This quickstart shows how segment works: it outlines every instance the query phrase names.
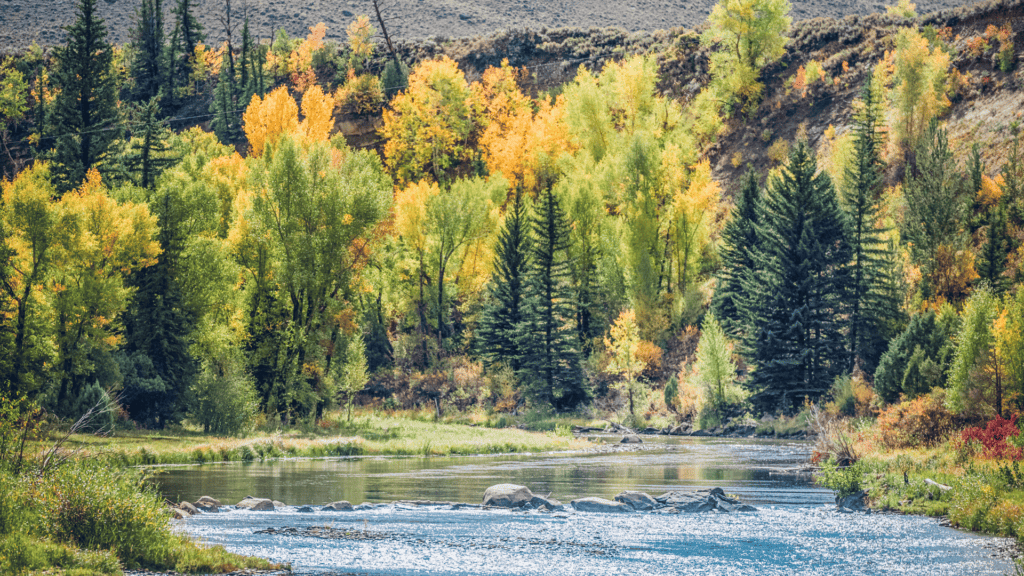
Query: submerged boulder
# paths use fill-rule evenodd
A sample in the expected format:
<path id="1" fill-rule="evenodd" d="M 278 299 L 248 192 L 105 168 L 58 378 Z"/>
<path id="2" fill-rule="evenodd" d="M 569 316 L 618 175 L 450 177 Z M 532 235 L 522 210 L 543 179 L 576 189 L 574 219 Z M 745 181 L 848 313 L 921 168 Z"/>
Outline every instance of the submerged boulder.
<path id="1" fill-rule="evenodd" d="M 629 505 L 634 511 L 649 511 L 658 507 L 659 503 L 652 497 L 644 492 L 634 491 L 624 491 L 614 497 L 615 501 Z"/>
<path id="2" fill-rule="evenodd" d="M 635 435 L 626 435 L 621 439 L 620 443 L 625 444 L 640 444 L 644 442 L 639 436 Z"/>
<path id="3" fill-rule="evenodd" d="M 756 508 L 742 503 L 737 500 L 726 495 L 723 489 L 717 487 L 709 490 L 693 492 L 672 491 L 664 494 L 654 499 L 662 506 L 674 508 L 685 513 L 696 513 L 716 510 L 722 512 L 747 512 L 756 511 Z"/>
<path id="4" fill-rule="evenodd" d="M 177 507 L 179 509 L 186 512 L 190 515 L 195 515 L 200 513 L 200 510 L 192 504 L 186 501 L 182 501 Z"/>
<path id="5" fill-rule="evenodd" d="M 273 511 L 275 508 L 273 502 L 269 499 L 252 497 L 248 496 L 237 504 L 235 505 L 236 509 L 242 510 L 261 511 Z"/>
<path id="6" fill-rule="evenodd" d="M 534 497 L 530 489 L 524 486 L 509 484 L 500 484 L 489 487 L 485 492 L 483 498 L 483 506 L 489 506 L 511 508 L 520 508 L 531 502 Z"/>
<path id="7" fill-rule="evenodd" d="M 299 508 L 298 507 L 297 512 L 302 513 L 310 513 L 314 512 L 313 508 L 309 506 L 303 506 Z"/>
<path id="8" fill-rule="evenodd" d="M 563 504 L 556 500 L 544 497 L 534 496 L 530 502 L 531 506 L 539 510 L 559 511 L 564 509 Z"/>
<path id="9" fill-rule="evenodd" d="M 633 512 L 633 508 L 630 506 L 621 502 L 612 501 L 601 498 L 593 497 L 588 497 L 571 501 L 571 506 L 576 510 L 582 512 L 613 513 L 620 513 Z"/>
<path id="10" fill-rule="evenodd" d="M 325 505 L 322 509 L 322 511 L 353 511 L 353 506 L 350 502 L 346 501 L 338 501 Z"/>
<path id="11" fill-rule="evenodd" d="M 837 508 L 841 510 L 858 511 L 864 510 L 866 505 L 865 500 L 867 494 L 864 490 L 857 493 L 845 496 L 841 498 L 837 496 L 836 500 Z"/>

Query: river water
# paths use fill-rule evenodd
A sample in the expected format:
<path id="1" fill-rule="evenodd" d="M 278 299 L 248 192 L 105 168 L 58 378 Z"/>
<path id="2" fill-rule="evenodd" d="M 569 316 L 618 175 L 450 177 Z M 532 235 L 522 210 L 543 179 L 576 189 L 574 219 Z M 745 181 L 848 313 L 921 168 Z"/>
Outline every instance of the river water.
<path id="1" fill-rule="evenodd" d="M 753 440 L 648 437 L 640 448 L 609 445 L 597 452 L 472 457 L 295 459 L 269 463 L 239 463 L 171 468 L 157 479 L 164 494 L 173 501 L 194 500 L 205 494 L 232 503 L 250 495 L 282 501 L 290 506 L 271 512 L 232 511 L 200 515 L 180 523 L 181 529 L 210 544 L 221 544 L 234 551 L 291 563 L 298 574 L 448 575 L 731 574 L 743 575 L 1012 574 L 1012 566 L 994 555 L 994 540 L 942 527 L 934 519 L 893 515 L 836 513 L 831 492 L 814 487 L 807 475 L 792 471 L 809 458 L 809 443 Z M 759 511 L 739 514 L 616 514 L 519 512 L 407 504 L 403 500 L 479 503 L 487 486 L 507 482 L 521 484 L 565 503 L 582 495 L 610 498 L 622 490 L 640 490 L 656 495 L 669 490 L 688 490 L 720 486 Z M 353 537 L 324 539 L 307 536 L 255 533 L 268 528 L 306 527 L 325 526 L 349 532 Z M 297 505 L 319 505 L 337 500 L 378 505 L 351 512 L 297 513 Z"/>

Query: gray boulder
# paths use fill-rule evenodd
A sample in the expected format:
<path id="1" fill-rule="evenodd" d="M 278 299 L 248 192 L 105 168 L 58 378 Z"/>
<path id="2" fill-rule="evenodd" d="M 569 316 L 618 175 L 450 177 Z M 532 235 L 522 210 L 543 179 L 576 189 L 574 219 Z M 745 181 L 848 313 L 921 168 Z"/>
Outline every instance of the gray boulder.
<path id="1" fill-rule="evenodd" d="M 654 499 L 662 506 L 675 508 L 681 512 L 688 513 L 697 513 L 715 510 L 722 512 L 746 512 L 757 511 L 754 507 L 744 504 L 733 498 L 727 496 L 723 489 L 717 487 L 710 490 L 693 492 L 685 492 L 675 491 L 666 493 Z"/>
<path id="2" fill-rule="evenodd" d="M 178 506 L 179 509 L 186 512 L 190 515 L 195 515 L 200 513 L 199 509 L 192 504 L 188 502 L 182 501 Z"/>
<path id="3" fill-rule="evenodd" d="M 853 511 L 862 511 L 866 508 L 865 498 L 867 494 L 864 490 L 860 492 L 840 498 L 838 496 L 836 499 L 837 508 Z"/>
<path id="4" fill-rule="evenodd" d="M 242 510 L 259 511 L 273 511 L 275 508 L 273 502 L 269 499 L 247 496 L 247 497 L 235 505 L 236 509 Z"/>
<path id="5" fill-rule="evenodd" d="M 275 507 L 276 508 L 280 508 L 288 506 L 282 502 L 275 500 L 271 501 Z"/>
<path id="6" fill-rule="evenodd" d="M 660 504 L 652 497 L 645 493 L 637 491 L 624 491 L 614 497 L 615 501 L 629 505 L 634 511 L 649 511 L 655 509 Z"/>
<path id="7" fill-rule="evenodd" d="M 214 506 L 219 507 L 224 505 L 220 501 L 214 498 L 205 495 L 196 500 L 195 504 L 198 508 L 202 504 L 206 506 Z"/>
<path id="8" fill-rule="evenodd" d="M 304 506 L 297 509 L 297 512 L 302 513 L 310 513 L 314 512 L 313 508 L 309 506 Z"/>
<path id="9" fill-rule="evenodd" d="M 189 513 L 177 508 L 172 508 L 171 510 L 172 518 L 180 520 L 186 519 L 190 517 Z"/>
<path id="10" fill-rule="evenodd" d="M 639 444 L 644 442 L 639 436 L 635 435 L 626 435 L 621 439 L 620 443 L 627 444 Z"/>
<path id="11" fill-rule="evenodd" d="M 584 512 L 611 513 L 624 513 L 633 512 L 633 508 L 630 506 L 621 502 L 612 501 L 601 498 L 593 497 L 589 497 L 573 500 L 570 504 L 576 511 Z"/>
<path id="12" fill-rule="evenodd" d="M 528 487 L 512 484 L 500 484 L 489 487 L 485 492 L 482 505 L 487 506 L 511 508 L 520 508 L 531 502 L 534 496 Z"/>
<path id="13" fill-rule="evenodd" d="M 533 508 L 540 510 L 559 511 L 564 509 L 563 504 L 556 500 L 538 496 L 534 496 L 529 503 Z"/>
<path id="14" fill-rule="evenodd" d="M 353 511 L 353 506 L 350 502 L 346 501 L 339 501 L 328 504 L 322 508 L 322 511 Z"/>

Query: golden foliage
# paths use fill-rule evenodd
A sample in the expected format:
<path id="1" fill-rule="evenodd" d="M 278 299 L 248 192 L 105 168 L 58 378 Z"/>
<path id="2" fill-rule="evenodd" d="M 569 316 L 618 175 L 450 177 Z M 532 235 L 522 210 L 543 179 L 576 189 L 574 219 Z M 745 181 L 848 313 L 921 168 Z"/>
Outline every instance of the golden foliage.
<path id="1" fill-rule="evenodd" d="M 936 251 L 934 272 L 932 274 L 932 281 L 935 293 L 938 297 L 948 302 L 959 302 L 964 300 L 968 295 L 971 283 L 979 278 L 975 268 L 975 254 L 969 250 L 954 250 L 942 244 Z"/>
<path id="2" fill-rule="evenodd" d="M 427 226 L 427 206 L 430 198 L 439 194 L 440 190 L 437 184 L 424 180 L 410 184 L 396 193 L 394 208 L 395 232 L 411 247 L 419 254 L 425 253 L 427 241 L 425 233 Z"/>
<path id="3" fill-rule="evenodd" d="M 990 207 L 998 204 L 1003 194 L 1004 180 L 1002 175 L 998 175 L 995 179 L 983 174 L 981 189 L 977 191 L 977 198 L 979 203 L 985 206 Z"/>
<path id="4" fill-rule="evenodd" d="M 333 97 L 324 93 L 320 86 L 315 85 L 304 94 L 302 101 L 302 111 L 304 119 L 299 128 L 308 141 L 326 141 L 334 127 L 333 111 L 335 106 L 335 101 Z"/>
<path id="5" fill-rule="evenodd" d="M 357 60 L 361 60 L 368 57 L 372 54 L 373 46 L 371 39 L 374 33 L 374 29 L 370 23 L 369 17 L 365 15 L 360 15 L 349 25 L 346 31 L 349 42 L 349 47 L 353 58 Z"/>
<path id="6" fill-rule="evenodd" d="M 292 51 L 289 57 L 289 67 L 292 72 L 296 74 L 302 74 L 310 69 L 312 62 L 312 53 L 317 50 L 323 47 L 323 42 L 327 29 L 326 25 L 321 22 L 309 28 L 310 32 L 308 36 Z"/>
<path id="7" fill-rule="evenodd" d="M 286 88 L 282 85 L 262 99 L 258 95 L 254 96 L 243 116 L 244 129 L 250 145 L 250 155 L 261 156 L 266 145 L 273 142 L 283 134 L 294 132 L 298 127 L 298 107 Z"/>

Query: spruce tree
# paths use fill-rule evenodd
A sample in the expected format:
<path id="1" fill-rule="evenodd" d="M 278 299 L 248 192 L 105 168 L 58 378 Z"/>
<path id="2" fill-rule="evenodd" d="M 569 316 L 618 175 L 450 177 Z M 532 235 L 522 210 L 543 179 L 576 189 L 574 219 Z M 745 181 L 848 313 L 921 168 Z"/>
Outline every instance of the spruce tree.
<path id="1" fill-rule="evenodd" d="M 754 257 L 757 250 L 759 238 L 757 228 L 761 219 L 761 192 L 756 171 L 750 168 L 743 179 L 742 186 L 738 194 L 732 216 L 723 229 L 720 256 L 723 265 L 717 277 L 718 282 L 712 301 L 712 309 L 726 333 L 734 338 L 739 338 L 745 333 L 749 332 L 749 324 L 744 313 L 744 305 L 747 293 L 743 285 L 743 279 L 748 272 L 757 266 Z"/>
<path id="2" fill-rule="evenodd" d="M 168 143 L 171 134 L 166 121 L 160 119 L 159 97 L 154 97 L 147 102 L 130 106 L 128 115 L 131 138 L 128 143 L 126 152 L 122 162 L 125 170 L 133 182 L 145 188 L 152 188 L 159 174 L 177 162 L 177 158 L 171 155 Z"/>
<path id="3" fill-rule="evenodd" d="M 756 335 L 750 359 L 756 368 L 749 384 L 758 394 L 757 403 L 764 407 L 791 411 L 802 397 L 817 397 L 829 388 L 835 376 L 846 368 L 848 358 L 842 330 L 848 286 L 846 269 L 852 255 L 847 238 L 844 218 L 833 186 L 826 173 L 817 174 L 816 163 L 805 142 L 797 145 L 781 175 L 772 179 L 764 203 L 763 221 L 759 228 L 761 246 L 755 259 L 760 266 L 745 277 L 744 287 L 753 293 L 752 301 L 761 303 L 758 310 L 749 311 Z"/>
<path id="4" fill-rule="evenodd" d="M 578 336 L 574 323 L 573 296 L 570 280 L 571 274 L 568 261 L 569 225 L 564 210 L 550 186 L 539 194 L 533 223 L 534 239 L 529 272 L 526 283 L 524 319 L 518 330 L 518 345 L 522 355 L 521 379 L 527 396 L 534 402 L 548 404 L 560 411 L 570 410 L 589 401 L 590 391 L 584 380 L 580 364 Z"/>
<path id="5" fill-rule="evenodd" d="M 478 337 L 480 354 L 491 365 L 506 361 L 513 370 L 521 369 L 521 353 L 516 333 L 523 320 L 525 283 L 530 264 L 529 257 L 531 248 L 529 222 L 526 203 L 521 190 L 517 189 L 508 209 L 503 228 L 499 235 L 495 251 L 494 270 L 488 290 L 488 301 L 481 320 Z"/>
<path id="6" fill-rule="evenodd" d="M 141 0 L 135 19 L 135 27 L 132 31 L 131 37 L 134 50 L 131 65 L 131 74 L 134 80 L 133 97 L 138 100 L 148 100 L 158 95 L 165 80 L 164 66 L 166 49 L 163 30 L 163 9 L 161 0 Z"/>
<path id="7" fill-rule="evenodd" d="M 54 54 L 56 65 L 52 84 L 60 87 L 53 104 L 51 133 L 56 135 L 55 149 L 51 153 L 53 175 L 59 192 L 63 193 L 76 187 L 83 181 L 88 170 L 104 161 L 108 147 L 117 135 L 118 120 L 116 83 L 112 68 L 113 48 L 106 40 L 108 30 L 96 12 L 96 0 L 79 0 L 77 21 L 67 28 L 68 38 L 66 45 L 55 49 Z"/>
<path id="8" fill-rule="evenodd" d="M 884 326 L 898 314 L 899 304 L 886 288 L 895 272 L 890 265 L 891 256 L 885 230 L 877 225 L 879 218 L 877 203 L 883 185 L 881 151 L 882 141 L 876 122 L 880 105 L 877 89 L 869 79 L 862 92 L 862 107 L 855 117 L 854 157 L 845 174 L 846 188 L 843 192 L 844 208 L 849 222 L 849 241 L 853 255 L 849 270 L 850 290 L 848 303 L 850 311 L 848 323 L 850 358 L 849 368 L 859 361 L 863 370 L 872 371 L 886 344 Z"/>
<path id="9" fill-rule="evenodd" d="M 1008 231 L 1006 210 L 1000 206 L 995 206 L 989 209 L 987 229 L 985 235 L 985 240 L 978 258 L 977 272 L 981 280 L 986 282 L 995 294 L 1002 294 L 1006 289 L 1008 284 L 1007 279 L 1003 274 L 1005 270 L 1008 257 L 1010 251 L 1009 246 L 1010 239 Z"/>
<path id="10" fill-rule="evenodd" d="M 197 45 L 205 39 L 202 25 L 196 18 L 194 13 L 196 0 L 177 0 L 177 5 L 171 10 L 175 16 L 175 24 L 171 41 L 168 47 L 167 65 L 168 69 L 168 83 L 167 96 L 173 101 L 177 94 L 177 88 L 188 85 L 191 68 L 191 62 Z"/>
<path id="11" fill-rule="evenodd" d="M 235 81 L 228 65 L 229 58 L 227 50 L 223 58 L 220 74 L 214 95 L 214 99 L 210 107 L 210 111 L 213 116 L 211 123 L 214 132 L 220 141 L 225 144 L 231 144 L 238 136 L 238 124 L 234 97 L 235 91 Z"/>
<path id="12" fill-rule="evenodd" d="M 158 263 L 133 275 L 136 291 L 130 311 L 125 320 L 125 343 L 118 360 L 124 380 L 122 402 L 133 420 L 160 428 L 179 420 L 183 412 L 183 399 L 196 373 L 196 365 L 188 347 L 193 321 L 183 307 L 182 294 L 176 278 L 176 268 L 184 240 L 179 221 L 180 208 L 176 206 L 170 192 L 166 192 L 150 206 L 158 215 L 160 231 L 159 239 L 162 250 Z"/>

